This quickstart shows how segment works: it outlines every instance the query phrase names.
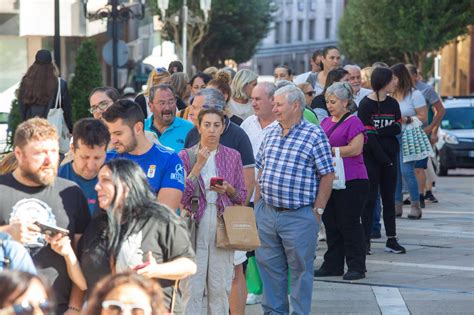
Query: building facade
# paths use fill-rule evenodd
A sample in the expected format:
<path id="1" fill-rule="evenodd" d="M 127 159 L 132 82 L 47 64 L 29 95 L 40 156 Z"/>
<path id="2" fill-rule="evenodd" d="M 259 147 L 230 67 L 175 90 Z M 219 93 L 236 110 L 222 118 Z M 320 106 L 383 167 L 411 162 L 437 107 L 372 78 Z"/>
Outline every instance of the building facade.
<path id="1" fill-rule="evenodd" d="M 274 14 L 274 21 L 272 24 L 272 28 L 265 39 L 259 45 L 257 51 L 249 65 L 252 69 L 262 75 L 272 75 L 274 69 L 277 65 L 284 64 L 290 67 L 296 74 L 305 72 L 310 70 L 310 59 L 312 54 L 316 49 L 320 49 L 329 45 L 337 45 L 337 26 L 344 10 L 345 0 L 275 0 L 274 3 L 278 9 Z"/>

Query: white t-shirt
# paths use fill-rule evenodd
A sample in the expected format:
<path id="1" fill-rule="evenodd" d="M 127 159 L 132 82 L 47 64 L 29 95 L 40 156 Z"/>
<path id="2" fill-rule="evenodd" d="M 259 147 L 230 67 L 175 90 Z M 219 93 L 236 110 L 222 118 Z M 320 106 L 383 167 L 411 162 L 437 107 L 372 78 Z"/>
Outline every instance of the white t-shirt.
<path id="1" fill-rule="evenodd" d="M 361 87 L 358 93 L 354 95 L 354 101 L 358 107 L 360 102 L 365 96 L 369 95 L 372 91 L 372 90 L 364 88 Z"/>
<path id="2" fill-rule="evenodd" d="M 416 109 L 426 106 L 426 101 L 422 93 L 416 89 L 412 89 L 412 91 L 401 101 L 399 101 L 400 108 L 402 117 L 411 116 L 416 116 Z"/>
<path id="3" fill-rule="evenodd" d="M 250 116 L 254 114 L 254 111 L 250 101 L 246 104 L 242 104 L 237 102 L 232 99 L 230 99 L 228 103 L 228 106 L 233 115 L 235 115 L 239 117 L 243 120 L 247 119 Z"/>

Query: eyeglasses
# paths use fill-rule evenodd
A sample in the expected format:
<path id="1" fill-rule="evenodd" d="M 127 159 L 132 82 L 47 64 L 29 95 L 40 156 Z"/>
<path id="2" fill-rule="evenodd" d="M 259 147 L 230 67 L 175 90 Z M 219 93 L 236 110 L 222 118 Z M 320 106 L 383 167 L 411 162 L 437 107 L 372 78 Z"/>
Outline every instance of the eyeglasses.
<path id="1" fill-rule="evenodd" d="M 305 92 L 306 95 L 311 97 L 315 95 L 316 92 L 314 91 L 308 91 L 310 92 Z"/>
<path id="2" fill-rule="evenodd" d="M 102 111 L 106 110 L 109 106 L 109 103 L 106 101 L 102 101 L 95 105 L 91 106 L 91 108 L 89 110 L 90 113 L 93 114 L 98 111 Z"/>
<path id="3" fill-rule="evenodd" d="M 55 309 L 53 304 L 48 301 L 44 302 L 39 304 L 31 304 L 27 302 L 20 304 L 15 304 L 6 308 L 0 310 L 0 313 L 4 314 L 3 313 L 2 311 L 7 311 L 8 314 L 25 315 L 32 315 L 35 311 L 36 310 L 40 309 L 45 315 L 54 314 Z"/>
<path id="4" fill-rule="evenodd" d="M 161 101 L 155 102 L 160 106 L 176 106 L 176 99 L 170 99 L 165 101 Z"/>
<path id="5" fill-rule="evenodd" d="M 118 315 L 125 311 L 134 315 L 150 315 L 152 310 L 150 306 L 148 305 L 132 304 L 124 303 L 120 301 L 112 300 L 107 300 L 102 302 L 102 308 L 110 314 L 116 314 Z"/>

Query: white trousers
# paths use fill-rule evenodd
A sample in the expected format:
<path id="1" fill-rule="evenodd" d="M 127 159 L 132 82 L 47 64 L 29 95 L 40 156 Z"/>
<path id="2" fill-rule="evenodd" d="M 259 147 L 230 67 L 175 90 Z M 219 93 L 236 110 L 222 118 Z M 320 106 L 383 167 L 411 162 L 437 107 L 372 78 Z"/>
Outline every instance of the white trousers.
<path id="1" fill-rule="evenodd" d="M 185 314 L 204 314 L 207 308 L 207 314 L 220 315 L 229 313 L 229 307 L 228 298 L 230 294 L 232 282 L 233 270 L 234 251 L 221 249 L 216 247 L 217 208 L 214 204 L 208 204 L 197 230 L 196 253 L 195 259 L 197 266 L 197 273 L 181 282 L 183 295 L 183 300 L 185 307 Z"/>

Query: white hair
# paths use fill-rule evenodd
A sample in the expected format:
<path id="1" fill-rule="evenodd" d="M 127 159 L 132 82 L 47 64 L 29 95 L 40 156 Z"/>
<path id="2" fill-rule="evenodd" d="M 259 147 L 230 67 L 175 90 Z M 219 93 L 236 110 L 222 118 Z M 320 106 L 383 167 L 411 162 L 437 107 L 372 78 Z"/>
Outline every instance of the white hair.
<path id="1" fill-rule="evenodd" d="M 343 69 L 349 72 L 350 70 L 355 69 L 359 71 L 360 73 L 361 69 L 358 65 L 354 65 L 348 64 L 344 66 Z"/>
<path id="2" fill-rule="evenodd" d="M 284 95 L 286 100 L 290 105 L 294 103 L 296 100 L 300 106 L 302 112 L 304 111 L 305 107 L 305 97 L 303 92 L 297 87 L 293 84 L 289 85 L 287 85 L 280 88 L 276 90 L 275 95 L 276 96 L 280 95 Z"/>

